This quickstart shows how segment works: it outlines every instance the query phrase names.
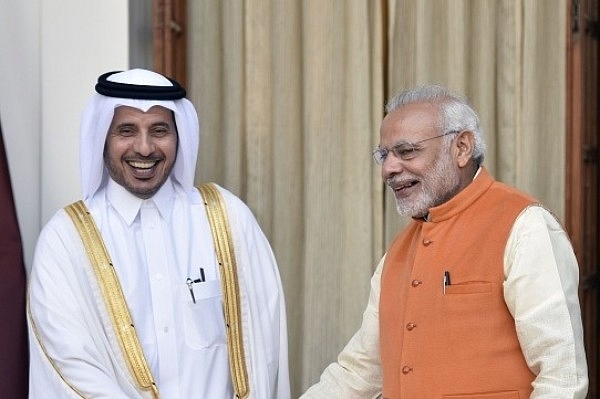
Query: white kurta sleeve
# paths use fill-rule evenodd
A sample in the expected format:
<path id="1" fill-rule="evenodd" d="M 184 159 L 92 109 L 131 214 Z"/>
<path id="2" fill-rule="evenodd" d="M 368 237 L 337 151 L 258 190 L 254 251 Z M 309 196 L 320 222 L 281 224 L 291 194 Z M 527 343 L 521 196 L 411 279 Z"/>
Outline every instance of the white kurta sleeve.
<path id="1" fill-rule="evenodd" d="M 539 206 L 532 206 L 525 210 L 516 220 L 508 240 L 504 257 L 505 273 L 504 294 L 506 303 L 515 320 L 517 333 L 523 353 L 528 365 L 536 376 L 533 386 L 532 399 L 551 398 L 584 398 L 587 391 L 588 381 L 583 339 L 583 332 L 578 295 L 578 285 L 579 273 L 577 261 L 568 237 L 557 220 L 546 210 Z"/>
<path id="2" fill-rule="evenodd" d="M 381 394 L 382 386 L 382 374 L 380 362 L 379 343 L 379 302 L 381 277 L 384 261 L 384 257 L 380 262 L 371 280 L 371 289 L 368 304 L 363 316 L 361 327 L 350 340 L 339 356 L 336 362 L 329 365 L 322 374 L 319 382 L 308 389 L 301 399 L 326 399 L 335 398 L 354 399 L 377 398 Z"/>

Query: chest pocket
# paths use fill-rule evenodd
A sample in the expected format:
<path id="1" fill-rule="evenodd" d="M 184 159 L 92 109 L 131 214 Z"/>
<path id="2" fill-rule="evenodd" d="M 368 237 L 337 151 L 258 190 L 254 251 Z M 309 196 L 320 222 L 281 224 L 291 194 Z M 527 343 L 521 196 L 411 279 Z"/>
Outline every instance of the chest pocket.
<path id="1" fill-rule="evenodd" d="M 467 394 L 462 394 L 444 395 L 442 399 L 520 399 L 519 391 L 503 391 L 501 392 L 495 392 Z"/>
<path id="2" fill-rule="evenodd" d="M 465 294 L 463 295 L 472 294 L 487 294 L 492 292 L 493 285 L 491 282 L 481 281 L 476 281 L 472 282 L 465 282 L 465 283 L 449 285 L 445 286 L 445 294 L 452 295 L 458 295 Z"/>
<path id="3" fill-rule="evenodd" d="M 195 349 L 200 349 L 209 348 L 216 345 L 226 345 L 226 337 L 221 288 L 220 281 L 207 281 L 193 284 L 194 295 L 196 302 L 194 304 L 187 284 L 183 284 L 180 289 L 181 300 L 183 303 L 184 312 L 183 316 L 184 320 L 185 334 L 186 344 Z"/>

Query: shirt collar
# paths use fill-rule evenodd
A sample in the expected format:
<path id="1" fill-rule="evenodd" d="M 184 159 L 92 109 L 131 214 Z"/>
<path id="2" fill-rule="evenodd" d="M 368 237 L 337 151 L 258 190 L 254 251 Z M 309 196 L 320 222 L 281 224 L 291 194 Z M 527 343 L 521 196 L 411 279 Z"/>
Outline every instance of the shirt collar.
<path id="1" fill-rule="evenodd" d="M 110 178 L 108 180 L 106 195 L 108 201 L 111 205 L 120 215 L 129 226 L 133 223 L 142 205 L 148 203 L 152 203 L 155 205 L 163 219 L 169 220 L 173 206 L 175 190 L 170 176 L 155 195 L 146 200 L 137 197 L 132 194 L 123 187 Z"/>
<path id="2" fill-rule="evenodd" d="M 482 165 L 476 173 L 472 182 L 452 198 L 446 202 L 430 209 L 425 221 L 430 222 L 439 222 L 447 219 L 467 208 L 489 188 L 495 180 L 492 177 Z"/>

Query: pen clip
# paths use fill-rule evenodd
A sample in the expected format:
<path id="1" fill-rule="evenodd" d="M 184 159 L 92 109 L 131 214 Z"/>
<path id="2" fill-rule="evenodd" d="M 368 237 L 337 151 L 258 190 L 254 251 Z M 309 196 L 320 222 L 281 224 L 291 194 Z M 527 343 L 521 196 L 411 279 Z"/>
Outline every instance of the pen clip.
<path id="1" fill-rule="evenodd" d="M 450 275 L 451 274 L 447 271 L 444 272 L 443 283 L 443 295 L 447 294 L 446 293 L 446 286 L 452 285 L 451 284 Z"/>
<path id="2" fill-rule="evenodd" d="M 201 283 L 206 281 L 205 276 L 204 268 L 200 267 L 199 269 L 200 277 L 194 280 L 188 277 L 186 280 L 186 283 L 188 287 L 193 302 L 195 305 L 196 301 L 193 286 L 193 284 L 197 283 Z"/>
<path id="3" fill-rule="evenodd" d="M 194 304 L 196 303 L 195 294 L 194 295 L 193 285 L 194 281 L 190 278 L 186 278 L 186 283 L 190 292 L 191 297 Z"/>

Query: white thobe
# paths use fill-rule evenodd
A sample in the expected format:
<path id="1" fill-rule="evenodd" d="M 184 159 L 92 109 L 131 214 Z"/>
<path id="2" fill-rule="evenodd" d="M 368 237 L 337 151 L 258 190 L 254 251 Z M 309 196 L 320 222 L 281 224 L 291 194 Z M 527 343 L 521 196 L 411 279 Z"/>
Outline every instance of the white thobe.
<path id="1" fill-rule="evenodd" d="M 86 202 L 102 235 L 118 276 L 147 361 L 162 398 L 230 398 L 234 396 L 229 371 L 220 280 L 211 232 L 199 192 L 186 193 L 169 179 L 150 200 L 140 200 L 109 179 L 109 184 Z M 70 397 L 123 398 L 149 397 L 139 393 L 125 365 L 87 255 L 73 224 L 64 210 L 60 210 L 44 228 L 38 241 L 30 280 L 31 336 L 31 398 L 66 398 Z M 237 262 L 241 301 L 242 328 L 248 369 L 251 398 L 289 398 L 285 306 L 279 274 L 270 246 L 248 208 L 228 191 L 220 189 L 226 203 Z M 191 285 L 193 297 L 187 279 L 198 281 Z"/>
<path id="2" fill-rule="evenodd" d="M 540 206 L 530 206 L 515 221 L 506 245 L 504 255 L 504 298 L 508 308 L 515 320 L 515 327 L 525 360 L 535 375 L 531 399 L 556 398 L 582 399 L 586 396 L 588 381 L 581 317 L 577 293 L 579 274 L 577 262 L 568 238 L 561 226 L 549 212 Z M 354 399 L 379 398 L 382 390 L 382 375 L 379 351 L 379 305 L 381 278 L 385 256 L 378 265 L 371 281 L 371 291 L 367 307 L 363 315 L 362 325 L 339 355 L 337 362 L 330 364 L 323 373 L 319 382 L 310 388 L 301 399 L 324 399 L 335 398 Z"/>

